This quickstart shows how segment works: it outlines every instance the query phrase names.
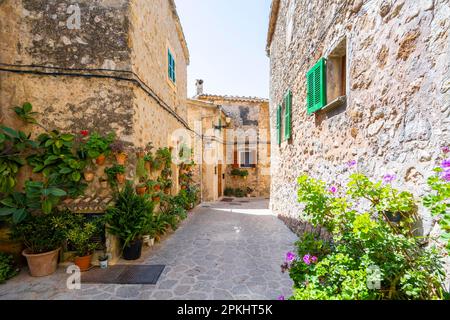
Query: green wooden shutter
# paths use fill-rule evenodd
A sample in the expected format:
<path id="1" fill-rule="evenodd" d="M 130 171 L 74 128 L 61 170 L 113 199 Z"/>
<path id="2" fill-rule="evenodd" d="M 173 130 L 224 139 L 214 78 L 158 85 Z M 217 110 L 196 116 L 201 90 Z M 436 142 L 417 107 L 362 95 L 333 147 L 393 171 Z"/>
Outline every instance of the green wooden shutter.
<path id="1" fill-rule="evenodd" d="M 172 55 L 172 79 L 175 84 L 176 80 L 176 66 L 175 61 Z"/>
<path id="2" fill-rule="evenodd" d="M 169 48 L 168 53 L 168 75 L 171 80 L 175 83 L 176 81 L 175 61 L 172 54 L 171 53 Z"/>
<path id="3" fill-rule="evenodd" d="M 289 90 L 285 97 L 285 122 L 284 135 L 286 140 L 289 140 L 291 137 L 291 131 L 292 121 L 291 122 L 292 115 L 292 94 L 290 90 Z"/>
<path id="4" fill-rule="evenodd" d="M 326 89 L 326 60 L 322 57 L 309 71 L 307 74 L 307 111 L 309 115 L 323 108 L 327 104 Z"/>
<path id="5" fill-rule="evenodd" d="M 281 143 L 281 114 L 282 110 L 281 106 L 278 106 L 277 111 L 277 124 L 276 122 L 277 130 L 277 138 L 278 144 L 280 147 Z"/>

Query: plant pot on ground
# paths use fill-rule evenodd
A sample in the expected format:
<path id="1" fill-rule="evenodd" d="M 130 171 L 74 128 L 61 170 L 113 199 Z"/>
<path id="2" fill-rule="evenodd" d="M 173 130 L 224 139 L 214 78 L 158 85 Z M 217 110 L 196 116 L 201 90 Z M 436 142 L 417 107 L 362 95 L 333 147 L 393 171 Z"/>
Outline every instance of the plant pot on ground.
<path id="1" fill-rule="evenodd" d="M 79 267 L 82 272 L 89 270 L 91 266 L 91 262 L 93 253 L 98 247 L 98 243 L 93 242 L 92 238 L 99 233 L 99 230 L 95 223 L 91 222 L 85 222 L 83 216 L 74 216 L 71 224 L 66 236 L 69 244 L 75 249 L 77 255 L 74 262 Z"/>
<path id="2" fill-rule="evenodd" d="M 56 271 L 58 262 L 58 255 L 68 227 L 68 215 L 60 213 L 50 213 L 35 216 L 31 216 L 21 223 L 13 226 L 12 233 L 12 238 L 23 241 L 26 247 L 22 254 L 26 257 L 28 264 L 31 276 L 36 277 L 43 277 L 52 274 Z"/>
<path id="3" fill-rule="evenodd" d="M 107 210 L 105 218 L 107 225 L 108 231 L 122 240 L 124 258 L 139 258 L 139 253 L 142 247 L 142 241 L 141 237 L 148 223 L 152 218 L 154 208 L 154 204 L 150 200 L 148 195 L 140 196 L 136 194 L 131 182 L 127 182 L 125 188 L 115 196 L 115 205 Z"/>
<path id="4" fill-rule="evenodd" d="M 100 268 L 103 269 L 107 269 L 108 267 L 108 262 L 109 258 L 108 255 L 104 254 L 104 255 L 99 256 L 98 261 L 99 259 Z"/>

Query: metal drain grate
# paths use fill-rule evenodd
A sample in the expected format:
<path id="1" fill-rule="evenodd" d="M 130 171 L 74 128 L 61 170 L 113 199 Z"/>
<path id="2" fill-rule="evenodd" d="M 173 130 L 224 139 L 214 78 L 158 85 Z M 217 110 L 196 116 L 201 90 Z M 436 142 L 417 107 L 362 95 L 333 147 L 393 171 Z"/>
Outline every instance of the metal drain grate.
<path id="1" fill-rule="evenodd" d="M 156 284 L 165 267 L 164 265 L 120 265 L 114 266 L 105 269 L 96 268 L 82 274 L 81 279 L 81 283 L 104 284 Z"/>

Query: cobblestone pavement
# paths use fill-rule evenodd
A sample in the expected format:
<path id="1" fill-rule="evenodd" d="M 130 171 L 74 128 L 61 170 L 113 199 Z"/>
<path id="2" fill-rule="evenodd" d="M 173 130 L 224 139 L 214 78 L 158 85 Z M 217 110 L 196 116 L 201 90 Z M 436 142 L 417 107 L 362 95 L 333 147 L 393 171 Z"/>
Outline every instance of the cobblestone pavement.
<path id="1" fill-rule="evenodd" d="M 291 294 L 292 282 L 288 275 L 280 273 L 280 266 L 287 250 L 292 250 L 296 237 L 290 230 L 267 209 L 269 201 L 261 199 L 235 199 L 232 203 L 220 202 L 200 205 L 190 216 L 177 231 L 152 248 L 145 251 L 142 258 L 134 263 L 143 264 L 165 264 L 166 268 L 156 285 L 109 285 L 81 284 L 81 290 L 68 290 L 65 284 L 69 275 L 65 273 L 65 268 L 60 267 L 54 275 L 43 278 L 31 278 L 26 270 L 22 270 L 21 274 L 0 287 L 0 299 L 177 299 L 190 299 L 194 300 L 217 299 L 229 300 L 236 299 L 275 299 L 282 294 L 287 296 Z"/>

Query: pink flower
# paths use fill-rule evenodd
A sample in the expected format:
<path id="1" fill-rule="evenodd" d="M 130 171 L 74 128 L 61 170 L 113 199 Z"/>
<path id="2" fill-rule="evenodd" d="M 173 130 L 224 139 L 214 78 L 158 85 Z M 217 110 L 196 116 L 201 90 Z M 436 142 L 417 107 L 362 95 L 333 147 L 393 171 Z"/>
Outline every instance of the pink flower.
<path id="1" fill-rule="evenodd" d="M 285 299 L 285 296 L 284 295 L 280 295 L 277 299 L 277 300 L 282 301 L 286 300 Z"/>
<path id="2" fill-rule="evenodd" d="M 304 256 L 303 259 L 304 263 L 308 265 L 312 264 L 311 263 L 311 256 L 308 254 Z"/>
<path id="3" fill-rule="evenodd" d="M 395 175 L 387 174 L 383 177 L 384 184 L 385 183 L 389 183 L 393 182 L 396 178 L 396 176 Z"/>
<path id="4" fill-rule="evenodd" d="M 312 256 L 311 258 L 311 262 L 314 264 L 316 264 L 318 262 L 318 258 L 316 256 Z"/>
<path id="5" fill-rule="evenodd" d="M 442 152 L 446 154 L 449 153 L 450 153 L 450 146 L 445 146 L 447 147 L 442 147 Z"/>
<path id="6" fill-rule="evenodd" d="M 441 178 L 445 181 L 450 182 L 450 169 L 447 169 L 447 170 L 441 173 Z"/>
<path id="7" fill-rule="evenodd" d="M 291 261 L 295 260 L 296 256 L 294 253 L 290 252 L 289 251 L 286 255 L 286 262 L 293 262 Z"/>
<path id="8" fill-rule="evenodd" d="M 335 186 L 333 186 L 329 188 L 329 192 L 333 194 L 335 194 L 337 191 L 337 187 Z"/>
<path id="9" fill-rule="evenodd" d="M 89 135 L 89 131 L 87 130 L 83 130 L 79 132 L 81 133 L 80 134 L 85 137 Z"/>

